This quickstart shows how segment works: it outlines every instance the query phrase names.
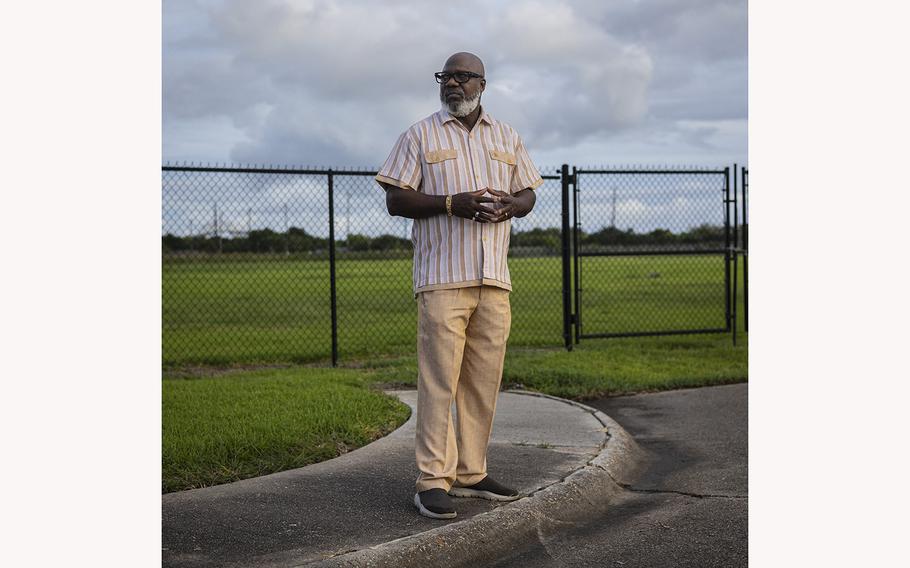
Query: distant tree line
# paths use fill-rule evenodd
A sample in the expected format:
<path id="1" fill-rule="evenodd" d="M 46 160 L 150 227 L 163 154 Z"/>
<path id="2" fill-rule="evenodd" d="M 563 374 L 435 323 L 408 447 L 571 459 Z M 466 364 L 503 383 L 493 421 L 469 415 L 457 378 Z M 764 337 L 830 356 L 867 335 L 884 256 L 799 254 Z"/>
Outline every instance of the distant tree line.
<path id="1" fill-rule="evenodd" d="M 637 233 L 631 228 L 623 230 L 615 227 L 606 227 L 590 234 L 581 229 L 579 233 L 579 243 L 588 246 L 597 245 L 606 246 L 662 245 L 724 244 L 724 227 L 704 224 L 684 232 L 674 233 L 666 229 L 656 229 L 649 232 Z M 561 228 L 550 228 L 544 229 L 536 228 L 531 230 L 512 234 L 509 246 L 522 247 L 534 247 L 552 249 L 559 249 L 561 245 Z"/>
<path id="2" fill-rule="evenodd" d="M 280 233 L 270 229 L 252 230 L 246 236 L 222 237 L 206 235 L 177 236 L 169 233 L 162 237 L 163 252 L 167 253 L 188 252 L 211 252 L 278 253 L 323 252 L 329 249 L 328 239 L 310 235 L 305 230 L 291 226 L 288 231 Z M 336 249 L 356 252 L 367 251 L 411 250 L 411 240 L 386 234 L 376 237 L 371 237 L 359 234 L 351 234 L 346 239 L 336 240 Z"/>
<path id="3" fill-rule="evenodd" d="M 195 252 L 294 253 L 308 252 L 319 253 L 328 251 L 328 239 L 311 235 L 296 227 L 291 227 L 288 231 L 281 233 L 268 229 L 252 230 L 246 236 L 222 237 L 207 235 L 178 236 L 168 233 L 162 237 L 163 253 Z M 705 224 L 677 234 L 665 229 L 657 229 L 643 233 L 637 233 L 630 228 L 624 230 L 613 227 L 606 227 L 589 234 L 581 231 L 579 235 L 580 243 L 585 246 L 700 245 L 722 246 L 724 239 L 724 227 Z M 411 240 L 386 234 L 375 237 L 352 233 L 344 239 L 336 241 L 336 250 L 354 252 L 387 251 L 411 251 L 412 247 Z M 557 228 L 536 229 L 513 233 L 509 245 L 514 248 L 534 248 L 557 252 L 561 249 L 561 230 Z"/>

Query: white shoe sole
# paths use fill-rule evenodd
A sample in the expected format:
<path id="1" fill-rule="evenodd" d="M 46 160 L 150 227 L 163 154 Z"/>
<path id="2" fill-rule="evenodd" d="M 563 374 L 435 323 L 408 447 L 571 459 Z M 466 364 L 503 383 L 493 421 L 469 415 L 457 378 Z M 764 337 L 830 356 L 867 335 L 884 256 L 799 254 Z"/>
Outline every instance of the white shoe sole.
<path id="1" fill-rule="evenodd" d="M 449 492 L 449 495 L 456 497 L 481 498 L 494 501 L 505 502 L 510 502 L 521 498 L 521 495 L 508 496 L 496 494 L 491 492 L 457 487 L 452 487 Z"/>
<path id="2" fill-rule="evenodd" d="M 447 513 L 436 513 L 429 510 L 424 507 L 420 501 L 419 494 L 415 494 L 414 499 L 414 504 L 418 509 L 420 514 L 427 517 L 435 519 L 449 519 L 457 517 L 457 512 Z"/>

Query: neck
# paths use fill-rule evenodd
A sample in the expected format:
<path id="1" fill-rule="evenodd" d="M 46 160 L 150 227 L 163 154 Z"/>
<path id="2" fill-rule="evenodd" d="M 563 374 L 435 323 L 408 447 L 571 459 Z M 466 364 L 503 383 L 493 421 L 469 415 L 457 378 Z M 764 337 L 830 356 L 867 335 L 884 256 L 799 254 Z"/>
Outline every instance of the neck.
<path id="1" fill-rule="evenodd" d="M 456 117 L 470 132 L 473 128 L 479 118 L 482 108 L 479 104 L 478 107 L 468 115 L 464 117 Z"/>

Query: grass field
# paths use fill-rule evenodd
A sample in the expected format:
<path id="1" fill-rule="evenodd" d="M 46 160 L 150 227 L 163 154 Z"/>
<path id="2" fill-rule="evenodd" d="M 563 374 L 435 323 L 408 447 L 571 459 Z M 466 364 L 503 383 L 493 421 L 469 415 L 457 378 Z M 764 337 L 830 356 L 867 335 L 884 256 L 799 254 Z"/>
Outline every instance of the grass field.
<path id="1" fill-rule="evenodd" d="M 331 353 L 331 321 L 328 262 L 264 255 L 260 258 L 232 259 L 228 257 L 163 262 L 163 360 L 164 366 L 303 363 L 329 360 Z M 582 268 L 582 323 L 584 333 L 593 333 L 724 327 L 723 260 L 717 256 L 584 258 Z M 336 268 L 339 356 L 344 359 L 414 351 L 417 309 L 411 287 L 411 259 L 395 260 L 339 260 Z M 514 289 L 511 296 L 513 319 L 510 347 L 559 347 L 562 343 L 561 259 L 557 257 L 513 258 L 509 262 Z"/>
<path id="2" fill-rule="evenodd" d="M 164 344 L 162 489 L 166 492 L 228 482 L 324 461 L 376 439 L 401 424 L 410 413 L 404 405 L 378 391 L 385 387 L 416 387 L 416 307 L 411 290 L 411 260 L 344 260 L 337 262 L 340 368 L 330 368 L 329 264 L 285 257 L 237 258 L 225 257 L 202 260 L 172 259 L 164 262 L 163 279 Z M 741 382 L 748 376 L 746 335 L 733 347 L 729 334 L 715 334 L 582 340 L 571 353 L 562 348 L 561 267 L 559 258 L 518 258 L 509 260 L 515 290 L 511 296 L 513 321 L 503 376 L 503 388 L 518 387 L 578 400 L 624 393 Z M 584 260 L 582 314 L 585 333 L 724 326 L 723 263 L 718 257 L 589 258 Z M 278 364 L 285 368 L 265 368 L 249 371 L 223 368 Z"/>

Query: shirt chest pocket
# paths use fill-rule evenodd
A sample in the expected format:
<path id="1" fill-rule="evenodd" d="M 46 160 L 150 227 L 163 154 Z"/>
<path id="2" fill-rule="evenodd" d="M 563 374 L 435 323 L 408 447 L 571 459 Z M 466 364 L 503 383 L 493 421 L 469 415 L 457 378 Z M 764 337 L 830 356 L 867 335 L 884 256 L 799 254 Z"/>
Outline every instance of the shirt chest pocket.
<path id="1" fill-rule="evenodd" d="M 453 160 L 457 158 L 457 151 L 454 149 L 438 149 L 440 150 L 426 151 L 424 157 L 427 164 L 439 164 L 447 160 Z"/>
<path id="2" fill-rule="evenodd" d="M 493 166 L 492 171 L 493 178 L 489 181 L 494 189 L 511 193 L 511 182 L 517 162 L 516 155 L 506 151 L 495 149 L 489 149 L 490 162 Z"/>
<path id="3" fill-rule="evenodd" d="M 515 154 L 504 151 L 493 149 L 489 151 L 491 159 L 499 162 L 505 165 L 510 166 L 515 166 L 517 162 Z"/>

